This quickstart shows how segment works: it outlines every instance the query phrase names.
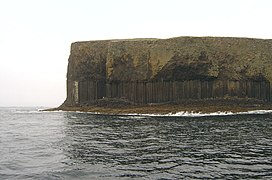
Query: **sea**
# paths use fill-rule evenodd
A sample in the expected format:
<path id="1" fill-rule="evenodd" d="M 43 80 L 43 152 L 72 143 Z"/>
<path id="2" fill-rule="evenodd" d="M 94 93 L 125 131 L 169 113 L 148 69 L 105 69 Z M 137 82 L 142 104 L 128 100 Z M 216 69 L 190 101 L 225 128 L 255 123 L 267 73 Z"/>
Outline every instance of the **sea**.
<path id="1" fill-rule="evenodd" d="M 263 111 L 259 113 L 227 114 L 222 113 L 199 116 L 192 113 L 173 116 L 129 115 L 108 115 L 74 112 L 65 112 L 61 111 L 51 112 L 42 112 L 39 107 L 1 107 L 0 112 L 0 180 L 9 179 L 13 180 L 20 179 L 26 180 L 31 179 L 39 180 L 58 179 L 156 179 L 164 180 L 175 179 L 272 179 L 272 113 Z"/>

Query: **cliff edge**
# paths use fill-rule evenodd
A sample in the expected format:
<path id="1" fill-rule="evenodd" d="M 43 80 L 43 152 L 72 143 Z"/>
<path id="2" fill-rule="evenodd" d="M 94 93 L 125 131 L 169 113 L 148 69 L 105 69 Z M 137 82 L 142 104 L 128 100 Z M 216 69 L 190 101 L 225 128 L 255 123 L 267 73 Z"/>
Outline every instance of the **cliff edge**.
<path id="1" fill-rule="evenodd" d="M 239 38 L 223 37 L 179 37 L 167 39 L 136 39 L 114 40 L 94 41 L 78 42 L 72 43 L 68 66 L 67 79 L 67 98 L 62 106 L 80 106 L 96 104 L 100 100 L 107 98 L 113 98 L 136 104 L 165 103 L 178 103 L 193 99 L 197 100 L 206 99 L 224 98 L 228 97 L 257 99 L 267 102 L 271 102 L 271 94 L 270 83 L 272 80 L 272 40 L 262 39 Z"/>

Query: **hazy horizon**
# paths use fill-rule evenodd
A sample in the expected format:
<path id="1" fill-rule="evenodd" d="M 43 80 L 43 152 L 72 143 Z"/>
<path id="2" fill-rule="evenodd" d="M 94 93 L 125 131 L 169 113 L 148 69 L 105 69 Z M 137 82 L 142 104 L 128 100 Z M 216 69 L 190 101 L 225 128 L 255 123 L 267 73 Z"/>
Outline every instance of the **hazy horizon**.
<path id="1" fill-rule="evenodd" d="M 101 0 L 97 1 L 87 0 L 61 0 L 57 1 L 51 0 L 42 0 L 38 1 L 32 0 L 2 0 L 0 4 L 0 18 L 1 22 L 0 35 L 0 107 L 44 106 L 49 107 L 59 106 L 66 99 L 66 73 L 71 43 L 77 41 L 116 39 L 155 38 L 169 38 L 181 36 L 204 36 L 237 37 L 272 39 L 272 26 L 270 22 L 272 1 L 268 0 L 192 0 L 188 1 L 182 0 L 139 0 L 135 1 L 119 0 Z"/>

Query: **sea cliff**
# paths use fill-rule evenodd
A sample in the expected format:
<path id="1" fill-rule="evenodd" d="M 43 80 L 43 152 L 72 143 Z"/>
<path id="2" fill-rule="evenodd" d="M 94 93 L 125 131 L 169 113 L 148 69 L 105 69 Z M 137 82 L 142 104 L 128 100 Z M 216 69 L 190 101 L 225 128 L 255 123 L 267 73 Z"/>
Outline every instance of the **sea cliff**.
<path id="1" fill-rule="evenodd" d="M 99 107 L 122 104 L 124 108 L 130 105 L 136 107 L 149 105 L 167 104 L 184 105 L 186 101 L 201 102 L 212 100 L 228 101 L 231 99 L 259 102 L 256 104 L 268 104 L 272 101 L 270 84 L 272 80 L 272 40 L 262 39 L 239 38 L 223 37 L 178 37 L 169 39 L 136 39 L 89 41 L 72 43 L 68 66 L 67 79 L 67 97 L 61 108 L 76 107 L 91 107 L 99 105 Z"/>

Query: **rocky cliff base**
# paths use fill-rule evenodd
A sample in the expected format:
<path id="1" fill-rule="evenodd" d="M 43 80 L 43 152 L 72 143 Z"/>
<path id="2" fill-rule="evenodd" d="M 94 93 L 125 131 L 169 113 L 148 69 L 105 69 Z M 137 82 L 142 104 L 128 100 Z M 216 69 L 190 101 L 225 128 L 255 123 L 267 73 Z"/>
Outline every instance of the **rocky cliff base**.
<path id="1" fill-rule="evenodd" d="M 107 98 L 96 102 L 91 105 L 71 106 L 61 106 L 58 108 L 49 109 L 46 111 L 55 111 L 59 110 L 66 111 L 71 111 L 90 112 L 94 113 L 115 115 L 128 114 L 167 114 L 171 113 L 174 114 L 180 112 L 190 112 L 203 113 L 226 112 L 231 112 L 235 113 L 240 112 L 246 112 L 256 110 L 268 110 L 272 109 L 272 104 L 264 101 L 253 99 L 228 98 L 224 99 L 217 99 L 195 100 L 185 100 L 181 103 L 177 104 L 173 103 L 156 103 L 143 105 L 135 104 L 126 100 L 122 99 L 109 99 Z"/>

